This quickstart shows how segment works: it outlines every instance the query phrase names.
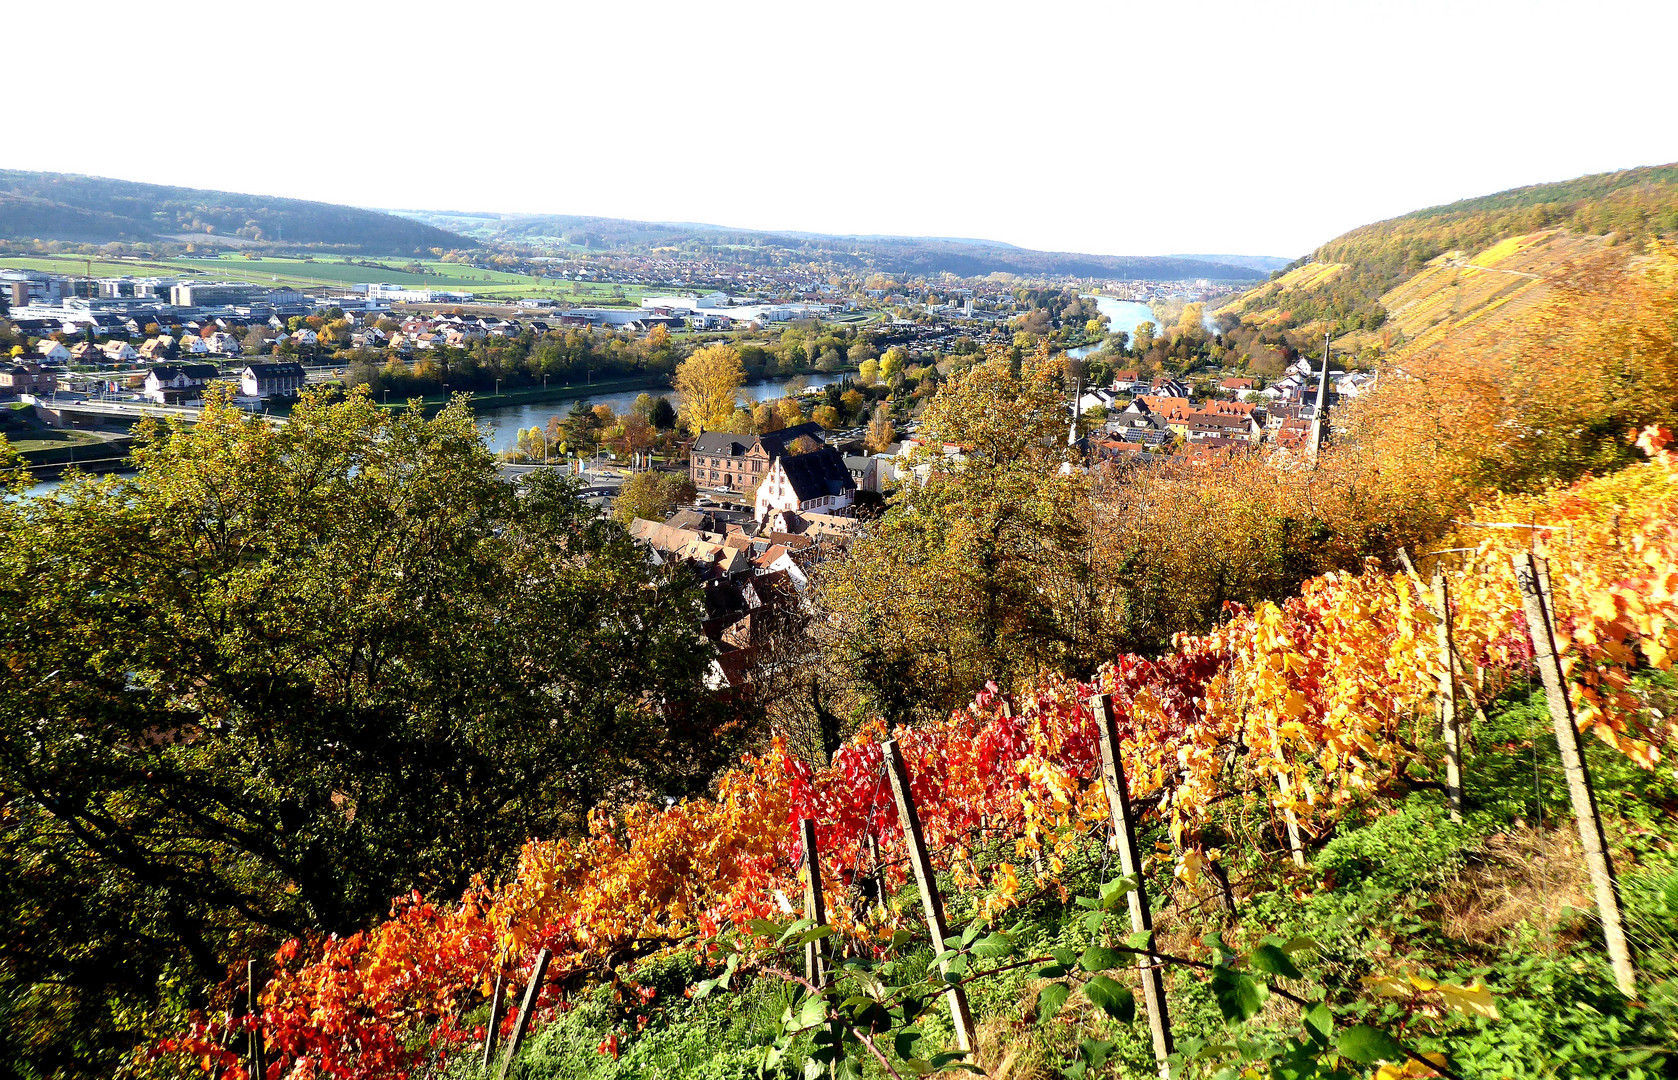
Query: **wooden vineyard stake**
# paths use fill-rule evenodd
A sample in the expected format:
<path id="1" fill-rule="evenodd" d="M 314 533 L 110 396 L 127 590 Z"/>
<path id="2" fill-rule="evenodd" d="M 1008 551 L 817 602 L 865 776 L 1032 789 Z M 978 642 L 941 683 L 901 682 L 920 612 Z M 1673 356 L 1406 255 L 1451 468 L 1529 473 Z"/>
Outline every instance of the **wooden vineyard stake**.
<path id="1" fill-rule="evenodd" d="M 1548 589 L 1548 562 L 1529 553 L 1513 555 L 1515 574 L 1559 748 L 1561 760 L 1603 928 L 1605 941 L 1618 987 L 1627 997 L 1635 997 L 1635 974 L 1622 922 L 1617 882 L 1609 854 L 1580 737 L 1557 654 L 1554 634 L 1553 601 Z"/>
<path id="2" fill-rule="evenodd" d="M 500 1021 L 504 1003 L 506 984 L 506 976 L 504 972 L 499 972 L 496 977 L 490 1004 L 490 1013 L 487 1025 L 483 1052 L 482 1067 L 486 1076 L 493 1063 L 494 1052 L 498 1041 Z"/>
<path id="3" fill-rule="evenodd" d="M 815 820 L 803 817 L 800 824 L 806 874 L 804 915 L 816 926 L 824 925 L 826 920 L 819 861 L 817 854 Z M 816 940 L 805 944 L 805 976 L 812 985 L 819 986 L 824 982 L 822 941 Z"/>
<path id="4" fill-rule="evenodd" d="M 910 862 L 915 875 L 928 928 L 936 952 L 945 952 L 948 933 L 944 912 L 933 869 L 927 854 L 921 825 L 914 804 L 908 776 L 900 748 L 895 740 L 888 740 L 881 746 L 898 809 Z M 949 985 L 946 994 L 959 1049 L 971 1052 L 975 1046 L 972 1017 L 964 989 L 959 985 Z M 940 962 L 940 970 L 947 973 L 947 962 Z"/>
<path id="5" fill-rule="evenodd" d="M 1438 620 L 1436 631 L 1440 655 L 1440 668 L 1438 674 L 1438 708 L 1446 759 L 1446 786 L 1451 819 L 1461 822 L 1463 799 L 1461 772 L 1461 749 L 1457 715 L 1456 689 L 1452 661 L 1453 647 L 1448 585 L 1443 571 L 1436 570 L 1433 579 L 1433 598 Z"/>
<path id="6" fill-rule="evenodd" d="M 515 1025 L 497 1074 L 497 1080 L 506 1080 L 514 1060 L 529 1026 L 540 991 L 542 981 L 551 958 L 551 950 L 544 948 L 538 952 Z"/>
<path id="7" fill-rule="evenodd" d="M 1397 552 L 1397 556 L 1413 586 L 1422 606 L 1437 618 L 1447 618 L 1449 614 L 1439 611 L 1437 596 L 1430 598 L 1428 591 L 1423 588 L 1422 581 L 1405 549 L 1401 547 Z M 1468 676 L 1469 666 L 1456 649 L 1453 641 L 1448 651 L 1451 674 L 1463 686 L 1478 686 L 1483 681 L 1478 677 L 1471 682 Z M 1473 708 L 1476 721 L 1484 725 L 1486 717 L 1475 695 L 1472 691 L 1469 695 L 1469 705 Z M 1459 744 L 1461 740 L 1460 723 L 1459 719 Z M 1436 571 L 1435 576 L 1436 581 L 1440 572 Z"/>
<path id="8" fill-rule="evenodd" d="M 1121 873 L 1135 881 L 1136 887 L 1127 894 L 1132 934 L 1147 934 L 1147 949 L 1152 950 L 1154 946 L 1150 912 L 1140 868 L 1141 860 L 1134 815 L 1130 801 L 1111 697 L 1104 694 L 1090 698 L 1100 742 L 1104 783 L 1119 853 Z M 1174 1046 L 1161 966 L 1150 956 L 1139 956 L 1138 965 L 1155 1057 L 1162 1077 L 1166 1076 Z"/>
<path id="9" fill-rule="evenodd" d="M 1307 861 L 1296 812 L 1290 807 L 1283 807 L 1284 823 L 1292 860 L 1296 866 L 1302 869 L 1307 865 Z"/>
<path id="10" fill-rule="evenodd" d="M 255 960 L 249 960 L 247 964 L 247 1013 L 251 1018 L 251 1026 L 247 1035 L 247 1055 L 251 1080 L 262 1080 L 266 1075 L 266 1061 L 264 1037 L 261 1027 L 259 1002 L 260 986 L 257 979 Z"/>
<path id="11" fill-rule="evenodd" d="M 887 905 L 887 894 L 885 868 L 878 839 L 869 833 L 866 838 L 876 893 L 875 899 L 877 904 L 883 907 Z"/>

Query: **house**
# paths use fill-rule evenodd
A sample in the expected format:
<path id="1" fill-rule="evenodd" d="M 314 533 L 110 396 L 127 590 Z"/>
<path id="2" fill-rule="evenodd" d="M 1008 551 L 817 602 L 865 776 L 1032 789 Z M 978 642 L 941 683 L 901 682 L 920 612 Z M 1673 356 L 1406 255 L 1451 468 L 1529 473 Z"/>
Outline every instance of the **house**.
<path id="1" fill-rule="evenodd" d="M 858 490 L 879 491 L 879 461 L 873 456 L 848 454 L 843 456 L 845 466 Z"/>
<path id="2" fill-rule="evenodd" d="M 69 349 L 71 362 L 78 364 L 96 364 L 105 362 L 105 354 L 101 347 L 91 342 L 83 341 Z"/>
<path id="3" fill-rule="evenodd" d="M 213 364 L 158 364 L 148 369 L 145 379 L 143 392 L 146 399 L 162 404 L 180 404 L 199 400 L 210 380 L 216 378 L 219 372 Z"/>
<path id="4" fill-rule="evenodd" d="M 756 493 L 755 514 L 760 522 L 776 512 L 803 511 L 829 514 L 851 506 L 857 487 L 842 458 L 834 449 L 823 444 L 817 449 L 774 457 Z"/>
<path id="5" fill-rule="evenodd" d="M 131 362 L 139 359 L 139 353 L 126 341 L 109 341 L 102 347 L 106 361 L 116 363 Z"/>
<path id="6" fill-rule="evenodd" d="M 42 360 L 55 363 L 67 363 L 72 358 L 69 350 L 60 342 L 50 339 L 44 339 L 35 346 Z"/>
<path id="7" fill-rule="evenodd" d="M 33 362 L 24 362 L 13 364 L 0 364 L 0 392 L 13 395 L 28 393 L 51 393 L 57 389 L 57 379 L 54 373 Z"/>
<path id="8" fill-rule="evenodd" d="M 242 347 L 239 341 L 231 334 L 226 332 L 218 332 L 205 339 L 209 347 L 209 351 L 214 354 L 229 356 L 238 356 L 242 354 Z"/>
<path id="9" fill-rule="evenodd" d="M 1256 380 L 1252 378 L 1238 377 L 1228 377 L 1221 380 L 1219 386 L 1221 390 L 1239 395 L 1256 389 Z"/>
<path id="10" fill-rule="evenodd" d="M 153 361 L 167 358 L 174 344 L 174 339 L 168 335 L 161 335 L 145 341 L 138 351 L 138 358 L 149 361 Z"/>
<path id="11" fill-rule="evenodd" d="M 266 398 L 275 397 L 295 397 L 306 386 L 306 374 L 300 363 L 293 362 L 257 362 L 249 364 L 242 371 L 240 381 L 241 392 L 248 397 Z"/>
<path id="12" fill-rule="evenodd" d="M 1096 388 L 1084 392 L 1078 401 L 1077 412 L 1080 416 L 1094 408 L 1107 409 L 1115 407 L 1119 395 L 1114 391 L 1101 388 Z"/>
<path id="13" fill-rule="evenodd" d="M 183 335 L 180 344 L 180 352 L 189 355 L 208 355 L 212 350 L 207 340 L 194 333 Z"/>
<path id="14" fill-rule="evenodd" d="M 768 472 L 771 461 L 777 455 L 786 453 L 790 444 L 804 440 L 822 446 L 822 427 L 809 422 L 775 432 L 756 435 L 721 432 L 706 432 L 696 438 L 690 448 L 690 477 L 696 488 L 720 489 L 748 493 L 754 490 Z"/>
<path id="15" fill-rule="evenodd" d="M 297 330 L 290 335 L 291 340 L 299 346 L 313 346 L 318 344 L 318 334 L 313 330 L 305 327 Z"/>

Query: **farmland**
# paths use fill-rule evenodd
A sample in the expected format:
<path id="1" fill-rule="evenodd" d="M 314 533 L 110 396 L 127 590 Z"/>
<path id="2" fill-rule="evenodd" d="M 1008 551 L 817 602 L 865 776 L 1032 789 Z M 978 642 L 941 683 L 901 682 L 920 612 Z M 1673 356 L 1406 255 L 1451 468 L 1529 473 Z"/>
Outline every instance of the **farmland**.
<path id="1" fill-rule="evenodd" d="M 357 283 L 380 282 L 422 289 L 471 292 L 479 296 L 513 298 L 542 297 L 590 305 L 612 305 L 638 301 L 646 289 L 640 286 L 543 278 L 436 261 L 281 258 L 226 254 L 214 257 L 93 259 L 90 272 L 100 277 L 172 275 L 247 281 L 299 288 L 344 287 Z M 72 256 L 36 256 L 28 257 L 0 257 L 0 267 L 34 270 L 79 277 L 90 269 L 85 259 Z"/>

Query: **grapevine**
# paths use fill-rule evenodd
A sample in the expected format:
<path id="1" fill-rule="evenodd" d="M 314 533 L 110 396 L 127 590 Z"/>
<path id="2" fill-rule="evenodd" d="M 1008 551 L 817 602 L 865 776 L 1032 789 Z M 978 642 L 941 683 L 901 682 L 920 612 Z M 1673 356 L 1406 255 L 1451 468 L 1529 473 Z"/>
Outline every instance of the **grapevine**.
<path id="1" fill-rule="evenodd" d="M 794 757 L 778 742 L 721 776 L 712 796 L 593 815 L 582 838 L 529 842 L 506 882 L 478 882 L 452 905 L 404 897 L 387 922 L 356 935 L 284 946 L 259 1018 L 272 1050 L 269 1078 L 321 1075 L 346 1080 L 415 1074 L 429 1060 L 462 1051 L 484 1035 L 459 1026 L 467 1004 L 481 1001 L 498 974 L 520 979 L 538 948 L 553 950 L 553 975 L 538 1002 L 538 1020 L 566 1007 L 564 987 L 657 948 L 745 931 L 755 920 L 789 918 L 801 893 L 798 820 L 813 817 L 834 927 L 863 948 L 917 923 L 861 886 L 882 878 L 889 893 L 905 884 L 901 835 L 878 744 L 889 735 L 901 745 L 928 845 L 957 888 L 978 895 L 978 910 L 993 918 L 1019 901 L 1024 878 L 1055 889 L 1075 847 L 1107 821 L 1091 695 L 1111 695 L 1133 797 L 1166 826 L 1170 850 L 1156 857 L 1189 883 L 1223 854 L 1205 840 L 1220 800 L 1241 797 L 1292 815 L 1306 833 L 1321 834 L 1356 800 L 1388 791 L 1423 754 L 1420 725 L 1450 659 L 1435 644 L 1436 615 L 1412 577 L 1375 566 L 1311 579 L 1287 602 L 1235 610 L 1211 633 L 1179 637 L 1166 657 L 1120 656 L 1083 681 L 1047 672 L 1008 693 L 992 684 L 943 721 L 890 732 L 869 724 L 819 768 Z M 1544 497 L 1499 498 L 1479 508 L 1456 542 L 1460 557 L 1447 568 L 1458 668 L 1469 692 L 1482 702 L 1527 668 L 1531 655 L 1509 556 L 1538 540 L 1553 572 L 1557 631 L 1580 727 L 1652 769 L 1668 736 L 1633 691 L 1638 671 L 1670 668 L 1678 653 L 1678 468 L 1669 432 L 1651 428 L 1639 438 L 1648 462 Z M 239 1078 L 243 1069 L 223 1036 L 250 1023 L 224 1014 L 206 1019 L 160 1048 Z"/>

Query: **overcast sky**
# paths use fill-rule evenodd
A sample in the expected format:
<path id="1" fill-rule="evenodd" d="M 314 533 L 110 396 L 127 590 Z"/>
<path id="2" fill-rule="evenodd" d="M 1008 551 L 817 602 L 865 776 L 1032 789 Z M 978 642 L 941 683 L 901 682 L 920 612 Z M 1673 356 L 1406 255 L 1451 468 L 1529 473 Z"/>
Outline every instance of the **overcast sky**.
<path id="1" fill-rule="evenodd" d="M 1044 249 L 1114 254 L 1229 253 L 1294 256 L 1351 227 L 1426 206 L 1530 183 L 1678 159 L 1677 94 L 1665 53 L 1678 30 L 1678 3 L 1402 3 L 1014 3 L 587 2 L 143 3 L 11 4 L 2 20 L 18 66 L 0 165 L 387 207 L 551 212 L 829 232 L 981 237 Z"/>

